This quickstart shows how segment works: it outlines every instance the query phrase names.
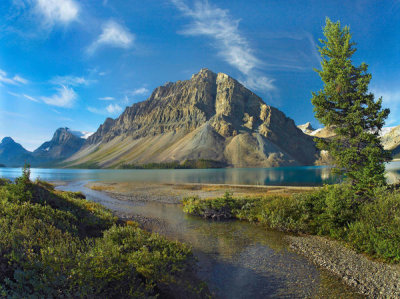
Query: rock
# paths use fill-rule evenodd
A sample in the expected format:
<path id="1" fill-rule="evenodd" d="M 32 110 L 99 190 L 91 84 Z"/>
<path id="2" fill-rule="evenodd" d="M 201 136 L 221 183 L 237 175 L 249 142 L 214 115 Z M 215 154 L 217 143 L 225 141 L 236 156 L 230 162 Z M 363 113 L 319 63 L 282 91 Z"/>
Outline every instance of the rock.
<path id="1" fill-rule="evenodd" d="M 33 154 L 37 160 L 43 162 L 41 163 L 52 161 L 59 161 L 65 159 L 69 157 L 75 153 L 84 145 L 85 139 L 78 137 L 71 132 L 68 128 L 58 128 L 55 132 L 51 140 L 44 143 L 38 148 L 33 152 Z"/>
<path id="2" fill-rule="evenodd" d="M 81 150 L 67 160 L 70 166 L 85 163 L 93 163 L 102 167 L 117 167 L 123 163 L 138 164 L 154 162 L 182 161 L 197 159 L 208 159 L 223 162 L 234 167 L 250 167 L 290 165 L 313 165 L 318 157 L 318 152 L 311 137 L 304 135 L 295 125 L 293 121 L 277 109 L 266 104 L 263 100 L 230 76 L 222 73 L 216 74 L 207 69 L 203 69 L 198 73 L 193 75 L 190 80 L 167 83 L 155 89 L 146 101 L 134 104 L 128 108 L 115 120 L 107 119 L 93 135 L 89 137 Z"/>
<path id="3" fill-rule="evenodd" d="M 302 133 L 308 134 L 308 135 L 312 133 L 312 132 L 316 130 L 312 127 L 310 122 L 308 122 L 302 125 L 298 125 L 297 127 L 301 130 L 304 132 Z"/>
<path id="4" fill-rule="evenodd" d="M 35 160 L 31 152 L 25 149 L 21 144 L 17 143 L 10 137 L 4 137 L 0 144 L 0 163 L 8 167 L 19 167 L 24 165 L 24 163 L 30 163 L 32 164 Z"/>

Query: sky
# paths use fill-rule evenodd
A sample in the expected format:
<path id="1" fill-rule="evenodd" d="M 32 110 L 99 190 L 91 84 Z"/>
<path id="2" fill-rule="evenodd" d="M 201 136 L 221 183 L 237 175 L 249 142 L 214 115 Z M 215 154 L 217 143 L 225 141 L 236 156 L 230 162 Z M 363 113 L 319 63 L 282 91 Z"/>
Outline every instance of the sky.
<path id="1" fill-rule="evenodd" d="M 314 68 L 320 68 L 320 57 L 317 49 L 326 17 L 349 26 L 358 49 L 353 58 L 355 65 L 366 61 L 373 76 L 369 89 L 378 97 L 383 96 L 384 106 L 392 110 L 386 126 L 400 125 L 400 0 L 366 1 L 322 1 L 248 0 L 244 1 L 200 0 L 148 0 L 144 1 L 110 0 L 0 0 L 0 138 L 10 136 L 30 151 L 49 139 L 59 126 L 93 133 L 107 117 L 117 118 L 126 107 L 148 98 L 153 89 L 169 81 L 186 80 L 203 68 L 225 73 L 235 78 L 262 98 L 267 104 L 277 107 L 298 124 L 310 121 L 315 128 L 322 127 L 313 116 L 310 92 L 322 89 L 322 83 Z"/>

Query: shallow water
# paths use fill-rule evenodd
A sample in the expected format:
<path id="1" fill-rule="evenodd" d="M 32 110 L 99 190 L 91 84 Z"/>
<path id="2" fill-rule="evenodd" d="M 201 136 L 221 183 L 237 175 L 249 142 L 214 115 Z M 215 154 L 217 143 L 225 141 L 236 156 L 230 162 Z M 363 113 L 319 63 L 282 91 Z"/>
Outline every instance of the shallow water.
<path id="1" fill-rule="evenodd" d="M 139 170 L 135 169 L 131 170 L 113 169 L 53 169 L 31 168 L 31 179 L 39 177 L 44 180 L 53 181 L 80 181 L 85 180 L 102 181 L 125 182 L 131 181 L 140 182 L 177 183 L 204 183 L 227 184 L 268 185 L 316 186 L 324 184 L 328 184 L 336 182 L 339 179 L 331 174 L 331 169 L 327 167 L 317 166 L 304 166 L 300 167 L 258 168 L 237 168 L 215 169 L 169 169 Z M 395 182 L 400 180 L 400 162 L 392 162 L 387 165 L 387 177 L 389 182 Z M 21 175 L 21 168 L 0 168 L 0 177 L 4 177 L 13 179 Z"/>
<path id="2" fill-rule="evenodd" d="M 138 203 L 114 199 L 103 193 L 89 189 L 84 186 L 86 182 L 72 182 L 67 185 L 58 188 L 71 191 L 82 191 L 89 199 L 100 203 L 112 210 L 127 216 L 134 214 L 159 219 L 150 224 L 147 228 L 172 240 L 178 240 L 191 245 L 195 255 L 199 259 L 199 277 L 206 281 L 212 292 L 219 298 L 359 298 L 360 296 L 326 271 L 318 268 L 301 256 L 291 251 L 284 239 L 285 234 L 267 229 L 261 226 L 245 222 L 233 221 L 220 222 L 204 220 L 184 214 L 179 205 L 152 202 L 146 203 Z"/>

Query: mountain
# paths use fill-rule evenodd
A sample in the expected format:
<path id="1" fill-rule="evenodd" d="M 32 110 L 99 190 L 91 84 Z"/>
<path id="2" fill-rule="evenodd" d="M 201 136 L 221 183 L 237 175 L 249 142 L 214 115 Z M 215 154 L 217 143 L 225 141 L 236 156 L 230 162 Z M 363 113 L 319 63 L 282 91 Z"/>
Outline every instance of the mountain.
<path id="1" fill-rule="evenodd" d="M 390 128 L 390 131 L 385 134 L 381 137 L 381 140 L 383 145 L 386 150 L 391 150 L 392 152 L 392 156 L 395 158 L 400 158 L 400 126 Z"/>
<path id="2" fill-rule="evenodd" d="M 94 132 L 82 131 L 73 131 L 68 129 L 69 131 L 70 132 L 77 137 L 81 138 L 86 139 L 91 136 Z"/>
<path id="3" fill-rule="evenodd" d="M 0 146 L 0 163 L 8 167 L 18 167 L 24 165 L 25 162 L 30 163 L 34 162 L 34 156 L 33 158 L 32 153 L 27 150 L 20 144 L 15 142 L 11 137 L 6 137 L 1 140 Z"/>
<path id="4" fill-rule="evenodd" d="M 316 129 L 315 129 L 311 126 L 310 122 L 308 122 L 302 125 L 298 125 L 298 128 L 302 130 L 303 132 L 304 133 L 310 136 L 321 138 L 329 138 L 335 136 L 335 133 L 332 127 L 327 127 Z"/>
<path id="5" fill-rule="evenodd" d="M 297 126 L 302 132 L 306 134 L 310 134 L 314 131 L 316 130 L 312 127 L 310 122 L 308 122 L 302 125 L 299 125 Z"/>
<path id="6" fill-rule="evenodd" d="M 33 152 L 33 154 L 37 160 L 43 163 L 50 161 L 57 161 L 65 159 L 69 157 L 75 153 L 84 145 L 85 139 L 76 136 L 74 132 L 69 130 L 69 128 L 58 128 L 55 132 L 51 140 L 43 143 L 42 145 Z"/>
<path id="7" fill-rule="evenodd" d="M 31 152 L 27 150 L 17 143 L 10 137 L 5 137 L 0 144 L 0 164 L 3 164 L 8 167 L 19 167 L 27 163 L 34 167 L 41 166 L 55 166 L 53 164 L 69 157 L 78 151 L 85 142 L 85 139 L 76 136 L 76 131 L 71 131 L 67 128 L 58 128 L 54 134 L 52 139 L 44 143 L 38 148 L 35 151 Z"/>
<path id="8" fill-rule="evenodd" d="M 400 158 L 400 125 L 395 127 L 383 127 L 380 133 L 381 142 L 384 147 L 384 149 L 392 151 L 393 158 Z M 310 136 L 322 138 L 329 138 L 334 136 L 335 132 L 331 128 L 325 127 L 320 129 L 314 130 L 311 126 L 309 122 L 305 124 L 297 126 L 306 134 Z M 321 152 L 321 156 L 324 156 L 325 154 Z"/>
<path id="9" fill-rule="evenodd" d="M 147 100 L 128 107 L 117 119 L 107 118 L 95 133 L 89 137 L 81 150 L 67 160 L 68 166 L 118 167 L 124 164 L 141 164 L 145 163 L 207 159 L 218 161 L 234 167 L 268 167 L 292 165 L 312 165 L 318 157 L 318 152 L 311 137 L 304 134 L 295 125 L 293 120 L 287 117 L 279 110 L 266 104 L 263 100 L 234 79 L 223 73 L 216 74 L 207 69 L 203 69 L 188 80 L 167 83 L 155 89 Z"/>

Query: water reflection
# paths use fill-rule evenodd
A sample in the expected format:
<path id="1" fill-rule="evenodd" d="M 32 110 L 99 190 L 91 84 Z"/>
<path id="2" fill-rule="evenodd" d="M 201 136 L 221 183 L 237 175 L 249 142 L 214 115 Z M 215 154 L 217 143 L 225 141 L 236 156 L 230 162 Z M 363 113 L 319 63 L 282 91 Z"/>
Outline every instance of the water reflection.
<path id="1" fill-rule="evenodd" d="M 218 169 L 152 170 L 124 170 L 102 169 L 47 169 L 31 168 L 31 177 L 34 179 L 38 177 L 45 180 L 52 181 L 80 181 L 84 180 L 126 182 L 126 181 L 147 182 L 174 183 L 205 183 L 228 184 L 265 185 L 316 186 L 338 182 L 338 177 L 333 175 L 330 167 L 314 166 L 309 167 L 291 167 L 269 168 L 238 168 Z M 400 181 L 400 162 L 392 162 L 387 165 L 387 178 L 389 183 Z M 19 168 L 0 168 L 0 177 L 4 177 L 13 179 L 21 175 L 22 170 Z"/>
<path id="2" fill-rule="evenodd" d="M 149 182 L 174 183 L 206 183 L 229 184 L 273 185 L 321 185 L 327 183 L 333 183 L 336 179 L 331 173 L 330 168 L 324 167 L 283 167 L 281 168 L 252 168 L 208 169 L 176 170 L 121 170 L 99 169 L 94 170 L 78 169 L 47 169 L 31 168 L 31 174 L 32 180 L 38 177 L 44 180 L 55 181 L 79 181 L 84 180 L 107 181 L 126 181 Z M 21 168 L 0 168 L 0 176 L 12 179 L 21 175 Z"/>

